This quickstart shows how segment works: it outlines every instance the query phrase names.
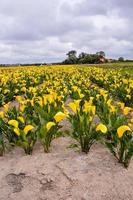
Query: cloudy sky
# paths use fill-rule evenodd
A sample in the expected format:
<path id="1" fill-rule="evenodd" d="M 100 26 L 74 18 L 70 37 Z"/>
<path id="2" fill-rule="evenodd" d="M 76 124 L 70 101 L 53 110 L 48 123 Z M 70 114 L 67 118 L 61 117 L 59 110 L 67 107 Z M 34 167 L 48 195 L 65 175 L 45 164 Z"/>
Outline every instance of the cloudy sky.
<path id="1" fill-rule="evenodd" d="M 133 0 L 61 0 L 0 0 L 0 63 L 10 63 L 51 62 L 63 60 L 65 58 L 65 54 L 70 50 L 75 49 L 79 53 L 83 51 L 90 53 L 93 53 L 102 50 L 106 52 L 107 57 L 117 58 L 123 56 L 126 58 L 133 58 L 133 28 L 132 24 L 133 14 L 132 10 L 133 8 Z"/>

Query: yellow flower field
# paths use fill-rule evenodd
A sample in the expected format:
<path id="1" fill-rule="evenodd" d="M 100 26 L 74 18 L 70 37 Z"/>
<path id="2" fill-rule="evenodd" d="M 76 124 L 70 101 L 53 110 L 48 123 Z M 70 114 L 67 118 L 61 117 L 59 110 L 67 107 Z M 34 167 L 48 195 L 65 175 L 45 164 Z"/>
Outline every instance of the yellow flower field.
<path id="1" fill-rule="evenodd" d="M 78 146 L 83 152 L 88 153 L 92 145 L 97 141 L 102 142 L 125 167 L 128 167 L 130 161 L 133 155 L 133 122 L 132 118 L 133 108 L 133 76 L 129 73 L 123 73 L 123 69 L 110 69 L 91 66 L 74 66 L 70 65 L 58 66 L 52 66 L 28 67 L 0 68 L 0 154 L 3 155 L 6 151 L 6 146 L 11 145 L 18 146 L 24 149 L 26 154 L 32 154 L 33 149 L 36 141 L 40 140 L 45 152 L 50 152 L 51 143 L 56 137 L 63 136 L 73 137 L 76 143 L 72 146 Z M 68 131 L 70 133 L 61 132 L 60 129 L 62 127 L 61 122 L 68 119 L 73 129 Z M 67 99 L 70 102 L 66 105 Z"/>

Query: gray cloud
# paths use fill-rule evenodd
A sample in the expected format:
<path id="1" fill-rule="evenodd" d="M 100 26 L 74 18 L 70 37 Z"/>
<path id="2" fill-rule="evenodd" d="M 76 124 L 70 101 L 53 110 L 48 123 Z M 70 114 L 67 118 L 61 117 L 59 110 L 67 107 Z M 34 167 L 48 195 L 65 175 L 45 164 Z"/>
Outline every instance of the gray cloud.
<path id="1" fill-rule="evenodd" d="M 0 0 L 0 25 L 1 29 L 0 34 L 0 63 L 36 62 L 50 62 L 63 60 L 68 50 L 75 49 L 79 52 L 84 51 L 92 53 L 100 50 L 104 50 L 108 57 L 116 57 L 123 56 L 127 58 L 132 58 L 133 40 L 133 27 L 131 26 L 133 15 L 132 11 L 133 1 L 131 0 L 123 1 L 125 0 L 92 0 L 48 0 L 50 1 L 42 0 L 12 0 Z"/>

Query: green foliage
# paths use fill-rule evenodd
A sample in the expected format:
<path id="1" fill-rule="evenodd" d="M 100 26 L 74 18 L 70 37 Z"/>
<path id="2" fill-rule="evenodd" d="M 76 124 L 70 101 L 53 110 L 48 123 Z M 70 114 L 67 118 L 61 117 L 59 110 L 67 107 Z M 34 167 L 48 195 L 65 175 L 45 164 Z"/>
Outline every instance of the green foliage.
<path id="1" fill-rule="evenodd" d="M 85 110 L 84 103 L 85 102 L 80 102 L 80 106 L 78 111 L 78 108 L 77 111 L 73 114 L 70 113 L 69 116 L 69 120 L 71 123 L 74 131 L 70 132 L 70 136 L 76 140 L 80 146 L 82 151 L 83 152 L 88 153 L 91 147 L 97 139 L 98 140 L 101 136 L 101 134 L 97 133 L 96 130 L 96 126 L 93 122 L 94 114 L 92 111 L 93 108 L 94 110 L 94 106 L 90 106 L 90 110 Z M 75 147 L 75 144 L 74 145 Z M 76 146 L 77 148 L 77 145 Z"/>
<path id="2" fill-rule="evenodd" d="M 46 125 L 47 125 L 46 123 L 42 125 L 41 126 L 38 132 L 38 136 L 42 143 L 44 150 L 44 152 L 48 153 L 50 152 L 50 148 L 52 140 L 56 138 L 58 134 L 57 134 L 59 127 L 60 126 L 56 125 L 50 128 L 50 130 L 47 130 Z"/>
<path id="3" fill-rule="evenodd" d="M 4 156 L 3 155 L 5 151 L 5 147 L 4 136 L 4 122 L 0 117 L 0 156 Z"/>
<path id="4" fill-rule="evenodd" d="M 105 57 L 105 53 L 102 51 L 99 52 L 95 54 L 91 54 L 85 53 L 84 52 L 80 53 L 78 57 L 76 57 L 77 52 L 74 50 L 70 51 L 67 53 L 68 58 L 62 63 L 67 64 L 90 64 L 99 63 L 101 62 L 100 59 Z"/>
<path id="5" fill-rule="evenodd" d="M 24 149 L 25 153 L 26 154 L 31 155 L 33 150 L 33 148 L 35 144 L 37 139 L 37 135 L 35 131 L 29 131 L 27 135 L 24 135 L 26 134 L 22 132 L 24 131 L 20 131 L 20 137 L 19 135 L 16 141 L 15 145 L 19 146 Z"/>
<path id="6" fill-rule="evenodd" d="M 37 127 L 37 131 L 38 137 L 40 140 L 43 146 L 45 152 L 48 153 L 50 150 L 51 143 L 54 138 L 58 137 L 58 131 L 60 127 L 57 122 L 56 124 L 55 122 L 54 117 L 57 112 L 62 110 L 62 103 L 57 100 L 53 101 L 55 102 L 48 103 L 42 106 L 38 104 L 40 103 L 36 102 L 34 106 L 35 114 L 33 117 L 34 119 L 34 123 L 35 123 Z M 53 125 L 50 129 L 47 129 L 47 125 L 49 122 L 55 123 L 54 127 Z M 55 103 L 56 101 L 56 105 Z"/>
<path id="7" fill-rule="evenodd" d="M 109 149 L 112 154 L 116 157 L 119 162 L 123 164 L 126 169 L 129 165 L 131 159 L 133 155 L 133 137 L 131 133 L 129 132 L 127 132 L 120 138 L 116 135 L 112 140 L 108 141 L 105 142 L 106 145 Z"/>

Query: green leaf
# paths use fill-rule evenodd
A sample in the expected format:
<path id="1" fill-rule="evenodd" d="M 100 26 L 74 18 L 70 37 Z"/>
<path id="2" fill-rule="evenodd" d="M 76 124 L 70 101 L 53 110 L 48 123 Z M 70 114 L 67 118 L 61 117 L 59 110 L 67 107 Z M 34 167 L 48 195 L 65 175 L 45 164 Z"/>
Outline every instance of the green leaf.
<path id="1" fill-rule="evenodd" d="M 69 148 L 78 148 L 79 150 L 79 145 L 75 143 L 72 143 L 74 144 L 70 144 L 70 145 L 66 147 Z"/>

